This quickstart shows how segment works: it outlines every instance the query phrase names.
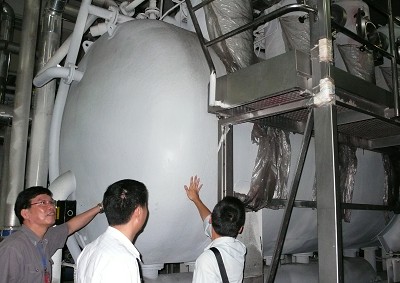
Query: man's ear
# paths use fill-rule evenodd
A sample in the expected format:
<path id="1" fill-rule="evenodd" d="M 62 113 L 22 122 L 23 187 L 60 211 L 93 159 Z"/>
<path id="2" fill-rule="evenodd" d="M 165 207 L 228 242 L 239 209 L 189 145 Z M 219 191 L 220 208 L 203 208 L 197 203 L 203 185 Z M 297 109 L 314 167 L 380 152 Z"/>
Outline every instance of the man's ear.
<path id="1" fill-rule="evenodd" d="M 243 225 L 239 230 L 238 234 L 242 234 L 244 227 Z"/>
<path id="2" fill-rule="evenodd" d="M 21 216 L 25 219 L 23 220 L 28 219 L 29 219 L 30 214 L 28 210 L 29 209 L 22 209 L 21 212 Z"/>
<path id="3" fill-rule="evenodd" d="M 138 217 L 142 215 L 143 211 L 143 207 L 141 207 L 140 205 L 136 207 L 133 213 L 133 216 Z"/>

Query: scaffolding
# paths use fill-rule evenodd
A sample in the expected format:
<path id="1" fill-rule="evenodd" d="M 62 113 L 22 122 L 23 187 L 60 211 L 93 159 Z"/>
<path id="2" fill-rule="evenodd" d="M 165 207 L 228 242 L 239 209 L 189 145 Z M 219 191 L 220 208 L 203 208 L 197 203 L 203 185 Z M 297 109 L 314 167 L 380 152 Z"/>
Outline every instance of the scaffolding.
<path id="1" fill-rule="evenodd" d="M 266 282 L 274 282 L 293 207 L 302 207 L 317 208 L 319 263 L 319 283 L 344 282 L 342 250 L 342 214 L 343 208 L 353 209 L 398 211 L 398 188 L 386 205 L 354 204 L 342 203 L 339 191 L 338 168 L 338 142 L 349 144 L 364 149 L 377 151 L 395 149 L 400 145 L 399 98 L 398 81 L 399 47 L 394 34 L 394 22 L 398 21 L 392 14 L 392 1 L 387 0 L 387 10 L 378 8 L 370 1 L 363 1 L 387 19 L 389 30 L 389 53 L 364 38 L 361 34 L 353 32 L 345 28 L 331 16 L 331 0 L 311 0 L 304 4 L 291 4 L 259 17 L 252 22 L 210 41 L 205 41 L 194 12 L 214 1 L 207 0 L 193 7 L 190 0 L 185 0 L 210 69 L 209 102 L 209 112 L 216 114 L 219 118 L 219 136 L 222 142 L 218 158 L 218 181 L 219 197 L 233 194 L 233 127 L 238 124 L 257 121 L 266 125 L 303 134 L 303 140 L 290 194 L 284 202 L 284 214 L 274 252 L 272 262 Z M 216 78 L 215 70 L 208 48 L 213 45 L 241 32 L 277 18 L 292 11 L 300 11 L 308 13 L 310 25 L 310 53 L 294 50 L 224 76 Z M 364 47 L 390 60 L 392 75 L 392 91 L 388 91 L 338 68 L 333 65 L 333 32 L 340 32 L 358 42 Z M 311 136 L 314 136 L 317 195 L 316 202 L 296 202 L 296 194 Z"/>

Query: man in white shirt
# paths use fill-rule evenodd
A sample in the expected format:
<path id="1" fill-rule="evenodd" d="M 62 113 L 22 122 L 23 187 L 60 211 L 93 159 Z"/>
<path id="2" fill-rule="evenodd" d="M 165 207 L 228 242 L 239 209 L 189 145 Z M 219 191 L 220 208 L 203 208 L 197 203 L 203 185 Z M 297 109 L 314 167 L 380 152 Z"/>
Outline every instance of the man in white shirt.
<path id="1" fill-rule="evenodd" d="M 242 232 L 245 221 L 245 208 L 243 203 L 238 199 L 234 197 L 228 196 L 221 200 L 214 208 L 212 214 L 200 199 L 199 192 L 202 186 L 199 177 L 195 176 L 190 179 L 189 186 L 184 186 L 188 197 L 196 206 L 198 210 L 204 226 L 206 235 L 212 239 L 212 242 L 207 246 L 202 254 L 197 258 L 192 283 L 217 283 L 222 282 L 222 278 L 216 257 L 210 249 L 212 247 L 217 248 L 221 254 L 228 278 L 230 283 L 239 283 L 243 281 L 243 274 L 246 249 L 245 245 L 235 238 Z"/>
<path id="2" fill-rule="evenodd" d="M 144 184 L 134 180 L 125 179 L 117 182 L 109 186 L 104 194 L 103 201 L 104 211 L 109 224 L 110 225 L 105 232 L 94 241 L 86 246 L 78 258 L 75 282 L 82 283 L 108 283 L 112 282 L 125 283 L 141 283 L 139 266 L 140 254 L 132 243 L 142 228 L 147 219 L 148 211 L 147 205 L 148 199 L 148 193 Z"/>

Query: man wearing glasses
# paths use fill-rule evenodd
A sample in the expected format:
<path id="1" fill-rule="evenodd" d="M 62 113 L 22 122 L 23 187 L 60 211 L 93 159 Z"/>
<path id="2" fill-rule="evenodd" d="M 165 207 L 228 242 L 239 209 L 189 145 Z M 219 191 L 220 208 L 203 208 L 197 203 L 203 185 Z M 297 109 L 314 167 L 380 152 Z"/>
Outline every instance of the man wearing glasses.
<path id="1" fill-rule="evenodd" d="M 13 233 L 0 243 L 0 256 L 1 260 L 0 269 L 0 283 L 11 283 L 15 282 L 34 283 L 50 283 L 52 274 L 52 262 L 51 257 L 56 251 L 64 246 L 68 236 L 80 229 L 90 222 L 97 214 L 102 212 L 102 205 L 98 205 L 75 217 L 63 224 L 57 226 L 53 226 L 56 219 L 56 201 L 52 199 L 52 193 L 49 189 L 38 186 L 27 189 L 19 193 L 15 204 L 14 211 L 22 226 L 19 230 Z"/>

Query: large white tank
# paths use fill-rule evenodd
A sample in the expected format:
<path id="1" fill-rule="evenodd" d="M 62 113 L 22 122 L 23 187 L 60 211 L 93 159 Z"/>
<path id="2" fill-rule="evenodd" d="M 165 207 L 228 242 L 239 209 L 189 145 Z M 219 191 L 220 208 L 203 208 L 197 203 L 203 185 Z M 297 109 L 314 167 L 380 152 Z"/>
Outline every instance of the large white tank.
<path id="1" fill-rule="evenodd" d="M 149 190 L 149 218 L 143 233 L 139 236 L 136 243 L 145 263 L 156 263 L 193 261 L 202 251 L 208 241 L 203 232 L 200 218 L 192 202 L 188 200 L 183 186 L 188 183 L 191 175 L 198 174 L 203 181 L 202 198 L 211 209 L 217 200 L 217 117 L 207 113 L 208 86 L 209 74 L 208 67 L 195 34 L 159 21 L 141 20 L 119 25 L 111 38 L 106 34 L 92 45 L 79 65 L 79 69 L 85 72 L 83 79 L 71 88 L 64 113 L 61 134 L 60 154 L 61 172 L 71 169 L 75 174 L 77 182 L 76 198 L 78 202 L 78 212 L 83 211 L 102 199 L 102 195 L 108 185 L 119 179 L 130 178 L 144 182 Z M 90 242 L 106 229 L 107 224 L 105 216 L 99 216 L 81 233 Z"/>
<path id="2" fill-rule="evenodd" d="M 194 261 L 208 242 L 203 233 L 200 218 L 193 204 L 187 198 L 183 188 L 192 174 L 199 174 L 204 184 L 201 195 L 206 205 L 212 208 L 217 200 L 217 117 L 207 113 L 209 70 L 195 34 L 163 22 L 150 20 L 137 20 L 120 25 L 111 37 L 107 33 L 92 45 L 79 65 L 79 70 L 85 72 L 82 80 L 72 86 L 65 109 L 61 132 L 60 157 L 61 173 L 71 169 L 76 176 L 77 188 L 74 198 L 78 201 L 78 212 L 82 212 L 101 200 L 107 186 L 119 179 L 132 178 L 144 182 L 149 190 L 149 218 L 143 233 L 139 235 L 136 243 L 145 264 L 151 264 Z M 241 192 L 248 192 L 257 148 L 250 140 L 251 123 L 234 127 L 235 154 L 234 159 L 235 189 Z M 285 252 L 302 252 L 316 249 L 316 212 L 309 209 L 301 209 L 294 217 L 287 237 L 289 241 L 285 246 Z M 359 153 L 359 172 L 364 164 L 371 164 L 356 182 L 355 202 L 368 201 L 379 204 L 383 193 L 369 193 L 373 178 L 383 188 L 383 170 L 377 154 L 373 154 L 373 165 L 367 154 Z M 367 214 L 361 214 L 368 223 L 368 228 L 363 221 L 345 233 L 353 240 L 344 242 L 352 246 L 371 239 L 385 226 L 383 216 L 371 217 Z M 281 211 L 265 210 L 263 214 L 264 222 L 264 255 L 270 255 L 280 222 Z M 310 199 L 314 176 L 313 151 L 311 147 L 299 193 L 299 199 Z M 80 233 L 86 242 L 92 241 L 106 229 L 107 225 L 105 216 L 98 216 Z M 298 154 L 300 135 L 291 135 L 293 149 L 292 168 Z M 214 59 L 218 74 L 222 74 L 221 61 Z"/>

